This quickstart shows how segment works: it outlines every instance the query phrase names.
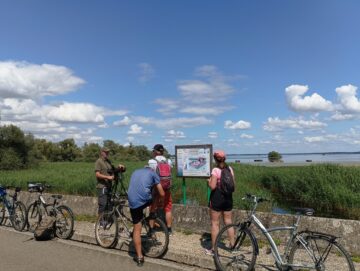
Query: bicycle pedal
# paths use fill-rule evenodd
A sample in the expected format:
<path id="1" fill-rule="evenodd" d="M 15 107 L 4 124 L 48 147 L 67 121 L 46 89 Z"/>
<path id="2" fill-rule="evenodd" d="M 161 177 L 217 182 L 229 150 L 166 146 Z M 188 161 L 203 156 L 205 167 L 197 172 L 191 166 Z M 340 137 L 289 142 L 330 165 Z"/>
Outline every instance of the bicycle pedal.
<path id="1" fill-rule="evenodd" d="M 272 251 L 271 248 L 267 248 L 266 251 L 267 256 L 269 253 L 270 255 Z"/>

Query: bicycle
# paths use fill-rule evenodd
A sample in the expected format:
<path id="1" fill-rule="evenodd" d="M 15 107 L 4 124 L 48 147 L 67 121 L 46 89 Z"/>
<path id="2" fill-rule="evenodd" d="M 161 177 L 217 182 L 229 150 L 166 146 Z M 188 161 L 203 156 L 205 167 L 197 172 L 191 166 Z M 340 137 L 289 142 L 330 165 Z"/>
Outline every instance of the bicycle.
<path id="1" fill-rule="evenodd" d="M 277 268 L 282 271 L 299 270 L 315 270 L 319 271 L 328 270 L 346 270 L 355 271 L 353 263 L 350 256 L 341 244 L 337 242 L 338 237 L 328 234 L 307 230 L 298 232 L 298 228 L 301 216 L 303 215 L 312 216 L 315 210 L 308 208 L 295 208 L 296 218 L 294 224 L 290 226 L 278 227 L 267 229 L 255 215 L 255 211 L 259 203 L 266 201 L 266 199 L 247 194 L 243 200 L 248 200 L 253 206 L 246 220 L 241 223 L 226 225 L 220 230 L 215 242 L 214 253 L 215 261 L 220 270 L 253 270 L 259 250 L 258 243 L 250 227 L 253 223 L 265 237 L 271 248 L 271 252 Z M 289 231 L 290 237 L 285 246 L 284 254 L 282 256 L 270 233 L 276 231 Z M 233 230 L 234 232 L 234 237 L 231 241 L 227 235 Z"/>
<path id="2" fill-rule="evenodd" d="M 58 199 L 59 201 L 62 197 L 62 195 L 56 194 L 50 196 L 54 199 L 52 203 L 47 203 L 42 195 L 46 188 L 51 188 L 51 185 L 46 185 L 42 183 L 28 183 L 28 191 L 31 193 L 35 192 L 39 193 L 38 198 L 32 203 L 28 206 L 27 211 L 27 223 L 29 231 L 33 232 L 40 223 L 44 216 L 52 216 L 56 218 L 55 225 L 55 234 L 58 238 L 65 239 L 69 239 L 73 236 L 74 220 L 74 215 L 72 211 L 68 206 L 64 205 L 59 205 Z"/>
<path id="3" fill-rule="evenodd" d="M 0 186 L 0 225 L 5 224 L 8 218 L 11 224 L 15 230 L 20 231 L 24 230 L 26 223 L 26 207 L 22 202 L 17 199 L 17 194 L 21 191 L 21 187 L 14 187 L 8 186 L 6 187 Z M 15 191 L 13 195 L 7 194 L 7 189 L 11 188 L 15 188 Z"/>
<path id="4" fill-rule="evenodd" d="M 121 239 L 125 244 L 130 245 L 132 238 L 132 221 L 126 209 L 128 208 L 127 201 L 127 194 L 123 182 L 123 177 L 121 173 L 119 178 L 115 180 L 115 184 L 108 203 L 108 210 L 99 216 L 95 225 L 95 235 L 97 243 L 102 247 L 107 248 L 114 248 L 118 243 Z M 142 251 L 145 256 L 156 258 L 162 257 L 167 252 L 169 241 L 169 234 L 166 225 L 160 218 L 156 217 L 144 216 L 141 222 L 142 224 L 141 238 L 142 246 Z M 121 192 L 117 192 L 117 186 L 120 180 Z"/>

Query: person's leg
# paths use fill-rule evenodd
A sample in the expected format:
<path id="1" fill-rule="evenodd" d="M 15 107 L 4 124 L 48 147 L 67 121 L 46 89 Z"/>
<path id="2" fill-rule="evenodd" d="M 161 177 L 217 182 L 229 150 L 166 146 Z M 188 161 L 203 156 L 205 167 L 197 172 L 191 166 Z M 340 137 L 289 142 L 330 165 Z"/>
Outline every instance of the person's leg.
<path id="1" fill-rule="evenodd" d="M 225 211 L 223 212 L 224 224 L 227 225 L 232 223 L 232 211 Z M 228 231 L 228 235 L 231 246 L 232 245 L 234 244 L 234 229 L 232 228 L 231 227 Z"/>
<path id="2" fill-rule="evenodd" d="M 170 190 L 169 190 L 165 192 L 164 205 L 165 219 L 168 230 L 171 235 L 172 233 L 172 198 Z"/>
<path id="3" fill-rule="evenodd" d="M 98 216 L 104 212 L 106 208 L 107 200 L 106 189 L 104 188 L 99 188 L 97 189 L 98 195 Z"/>
<path id="4" fill-rule="evenodd" d="M 133 226 L 133 236 L 132 236 L 135 249 L 136 253 L 136 257 L 134 259 L 137 263 L 138 266 L 141 266 L 144 262 L 144 258 L 142 253 L 141 240 L 141 233 L 142 225 L 141 221 L 143 217 L 143 210 L 146 206 L 141 206 L 141 207 L 134 209 L 130 209 L 130 213 L 132 218 Z"/>
<path id="5" fill-rule="evenodd" d="M 134 223 L 133 234 L 133 240 L 135 249 L 138 259 L 142 259 L 143 257 L 141 243 L 141 229 L 142 225 L 140 221 L 139 223 L 135 224 Z"/>
<path id="6" fill-rule="evenodd" d="M 215 241 L 216 238 L 218 234 L 219 230 L 219 223 L 221 212 L 220 212 L 210 209 L 211 227 L 211 237 L 212 245 L 211 249 L 214 249 Z"/>

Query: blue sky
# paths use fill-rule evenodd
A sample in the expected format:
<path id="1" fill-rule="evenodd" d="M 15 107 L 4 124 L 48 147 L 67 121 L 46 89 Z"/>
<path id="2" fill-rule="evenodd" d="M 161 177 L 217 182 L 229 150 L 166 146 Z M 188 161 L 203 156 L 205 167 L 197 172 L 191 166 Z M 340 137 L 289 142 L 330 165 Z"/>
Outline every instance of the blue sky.
<path id="1" fill-rule="evenodd" d="M 360 105 L 358 89 L 360 85 L 360 32 L 360 1 L 276 1 L 272 0 L 230 1 L 47 1 L 13 1 L 1 1 L 0 16 L 0 98 L 1 124 L 14 124 L 38 137 L 56 142 L 68 138 L 74 138 L 80 146 L 85 142 L 100 142 L 110 139 L 124 145 L 131 143 L 150 147 L 161 142 L 173 154 L 175 145 L 200 144 L 211 144 L 230 153 L 265 153 L 274 150 L 284 153 L 293 152 L 360 151 Z"/>

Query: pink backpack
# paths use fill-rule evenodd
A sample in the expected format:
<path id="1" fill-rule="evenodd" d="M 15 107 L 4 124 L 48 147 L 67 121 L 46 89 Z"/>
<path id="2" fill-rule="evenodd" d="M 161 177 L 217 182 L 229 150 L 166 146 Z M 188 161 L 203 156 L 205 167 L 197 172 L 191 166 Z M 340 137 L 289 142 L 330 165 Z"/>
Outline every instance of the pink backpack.
<path id="1" fill-rule="evenodd" d="M 172 184 L 171 173 L 171 166 L 165 161 L 158 161 L 156 169 L 156 171 L 160 178 L 160 182 L 162 186 L 162 187 L 165 191 L 170 189 Z"/>

